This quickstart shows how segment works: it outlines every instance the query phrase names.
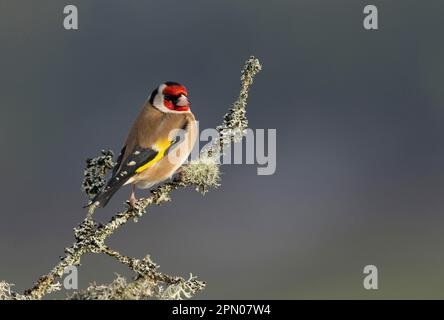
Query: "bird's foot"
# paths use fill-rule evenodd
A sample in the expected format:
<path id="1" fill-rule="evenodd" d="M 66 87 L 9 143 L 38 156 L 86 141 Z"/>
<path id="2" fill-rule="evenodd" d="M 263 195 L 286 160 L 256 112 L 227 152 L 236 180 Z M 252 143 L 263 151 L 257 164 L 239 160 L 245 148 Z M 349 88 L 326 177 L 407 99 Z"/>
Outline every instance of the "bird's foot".
<path id="1" fill-rule="evenodd" d="M 184 169 L 186 166 L 187 165 L 183 165 L 177 169 L 173 176 L 173 180 L 180 181 L 182 180 L 183 176 Z"/>
<path id="2" fill-rule="evenodd" d="M 129 201 L 130 206 L 133 208 L 137 207 L 136 206 L 136 204 L 138 200 L 135 196 L 133 192 L 130 196 Z"/>
<path id="3" fill-rule="evenodd" d="M 136 208 L 137 199 L 130 199 L 129 201 L 130 207 L 134 209 L 135 208 Z"/>

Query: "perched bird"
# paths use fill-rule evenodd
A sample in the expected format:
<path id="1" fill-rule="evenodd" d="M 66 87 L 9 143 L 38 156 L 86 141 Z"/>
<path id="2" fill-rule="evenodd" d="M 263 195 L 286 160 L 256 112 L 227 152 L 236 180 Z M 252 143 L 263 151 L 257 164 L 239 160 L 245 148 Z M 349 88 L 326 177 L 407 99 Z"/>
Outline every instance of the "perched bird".
<path id="1" fill-rule="evenodd" d="M 132 184 L 132 190 L 129 201 L 133 207 L 137 200 L 135 196 L 135 187 L 146 189 L 171 177 L 187 159 L 195 143 L 197 132 L 196 120 L 190 109 L 190 103 L 187 97 L 187 89 L 182 85 L 175 82 L 165 82 L 152 92 L 135 121 L 118 158 L 111 177 L 103 190 L 96 195 L 89 204 L 98 207 L 104 207 L 119 188 L 125 185 Z"/>

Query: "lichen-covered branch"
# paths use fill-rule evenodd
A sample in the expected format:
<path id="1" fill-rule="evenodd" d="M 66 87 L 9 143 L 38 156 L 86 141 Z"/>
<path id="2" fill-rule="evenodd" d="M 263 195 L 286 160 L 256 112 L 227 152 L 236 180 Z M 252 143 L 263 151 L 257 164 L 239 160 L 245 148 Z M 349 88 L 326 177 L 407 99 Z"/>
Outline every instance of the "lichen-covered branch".
<path id="1" fill-rule="evenodd" d="M 190 275 L 189 279 L 175 276 L 166 275 L 157 271 L 158 267 L 148 256 L 141 260 L 126 256 L 108 247 L 105 243 L 106 239 L 118 229 L 129 221 L 138 219 L 145 214 L 148 207 L 154 205 L 158 205 L 171 200 L 171 191 L 190 186 L 204 194 L 211 188 L 219 186 L 220 176 L 218 161 L 225 148 L 230 145 L 232 141 L 238 142 L 245 134 L 248 123 L 246 116 L 246 107 L 249 89 L 253 82 L 254 76 L 262 69 L 258 59 L 250 57 L 246 62 L 242 71 L 240 95 L 238 99 L 234 102 L 221 125 L 217 127 L 220 136 L 201 151 L 199 158 L 192 161 L 183 167 L 182 173 L 169 182 L 164 183 L 153 190 L 149 197 L 139 199 L 134 208 L 127 204 L 124 210 L 113 216 L 109 222 L 103 225 L 94 221 L 92 217 L 95 207 L 91 208 L 85 220 L 74 229 L 75 241 L 72 246 L 65 249 L 65 255 L 55 267 L 47 274 L 42 276 L 34 285 L 23 294 L 13 292 L 11 285 L 5 282 L 0 282 L 0 299 L 40 299 L 47 294 L 59 289 L 60 285 L 56 280 L 61 278 L 66 267 L 79 265 L 82 256 L 86 253 L 100 253 L 105 254 L 128 266 L 136 274 L 131 283 L 119 275 L 110 285 L 92 285 L 84 290 L 77 291 L 67 298 L 72 299 L 176 299 L 189 298 L 205 288 L 205 283 Z M 87 160 L 87 166 L 84 173 L 85 178 L 81 187 L 90 199 L 105 185 L 106 173 L 115 166 L 112 160 L 114 154 L 110 151 L 102 151 L 102 155 L 96 158 Z"/>

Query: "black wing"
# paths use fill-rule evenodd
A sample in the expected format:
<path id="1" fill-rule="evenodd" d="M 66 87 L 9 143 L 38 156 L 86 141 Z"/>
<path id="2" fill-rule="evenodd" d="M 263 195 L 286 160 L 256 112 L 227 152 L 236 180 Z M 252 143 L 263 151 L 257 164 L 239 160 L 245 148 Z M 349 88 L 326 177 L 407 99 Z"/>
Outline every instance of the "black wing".
<path id="1" fill-rule="evenodd" d="M 123 185 L 136 173 L 137 169 L 142 167 L 155 159 L 159 152 L 150 148 L 142 148 L 138 146 L 134 148 L 134 149 L 125 161 L 125 163 L 122 163 L 124 152 L 125 154 L 126 145 L 122 150 L 122 152 L 118 159 L 112 175 L 104 189 L 93 198 L 91 204 L 94 204 L 99 207 L 104 207 L 119 188 Z"/>

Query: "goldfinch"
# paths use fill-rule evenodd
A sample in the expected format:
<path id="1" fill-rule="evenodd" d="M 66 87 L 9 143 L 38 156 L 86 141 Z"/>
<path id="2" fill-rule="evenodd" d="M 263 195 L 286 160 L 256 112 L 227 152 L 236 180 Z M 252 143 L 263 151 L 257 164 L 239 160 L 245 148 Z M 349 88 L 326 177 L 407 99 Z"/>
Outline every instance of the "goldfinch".
<path id="1" fill-rule="evenodd" d="M 119 188 L 131 184 L 132 190 L 129 201 L 133 207 L 137 200 L 135 196 L 135 187 L 146 189 L 171 177 L 187 159 L 195 143 L 197 132 L 196 120 L 191 111 L 186 88 L 181 84 L 174 82 L 165 82 L 152 92 L 149 98 L 144 104 L 142 109 L 129 132 L 128 136 L 119 156 L 111 177 L 103 190 L 94 197 L 89 205 L 93 204 L 97 207 L 104 207 Z"/>

